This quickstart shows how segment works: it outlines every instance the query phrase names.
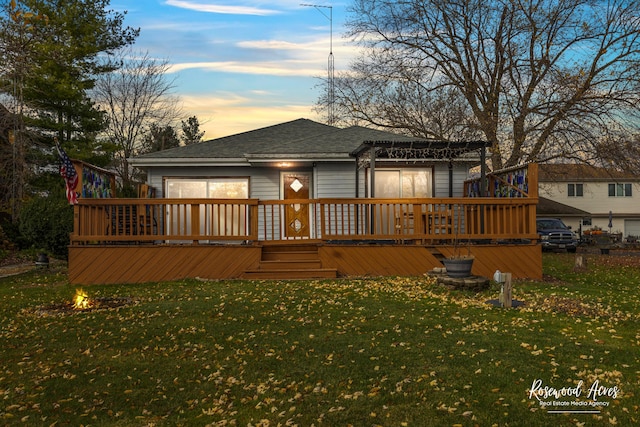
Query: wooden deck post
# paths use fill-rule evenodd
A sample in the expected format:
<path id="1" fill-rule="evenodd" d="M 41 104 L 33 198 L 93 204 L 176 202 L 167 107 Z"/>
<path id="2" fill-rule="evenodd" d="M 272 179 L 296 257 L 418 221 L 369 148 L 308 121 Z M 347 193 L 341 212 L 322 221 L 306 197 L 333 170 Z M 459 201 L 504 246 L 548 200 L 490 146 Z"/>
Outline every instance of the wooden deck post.
<path id="1" fill-rule="evenodd" d="M 257 202 L 250 205 L 250 239 L 257 243 L 258 237 L 259 211 Z"/>
<path id="2" fill-rule="evenodd" d="M 200 236 L 200 213 L 199 204 L 191 204 L 191 234 L 195 236 Z M 195 239 L 191 242 L 195 245 L 198 245 L 198 239 Z"/>

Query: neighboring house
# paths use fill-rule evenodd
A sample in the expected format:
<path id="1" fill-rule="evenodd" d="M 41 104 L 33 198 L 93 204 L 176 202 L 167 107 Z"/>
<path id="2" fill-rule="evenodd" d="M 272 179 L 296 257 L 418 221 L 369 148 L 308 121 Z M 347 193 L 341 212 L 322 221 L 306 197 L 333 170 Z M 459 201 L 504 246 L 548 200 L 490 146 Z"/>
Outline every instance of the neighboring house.
<path id="1" fill-rule="evenodd" d="M 287 278 L 390 275 L 420 276 L 441 264 L 442 259 L 460 254 L 460 241 L 468 242 L 467 249 L 475 258 L 473 274 L 491 277 L 497 269 L 513 273 L 513 277 L 542 277 L 542 258 L 535 226 L 535 206 L 537 202 L 537 164 L 499 177 L 500 196 L 473 197 L 469 194 L 487 194 L 484 179 L 464 190 L 470 169 L 482 164 L 489 144 L 483 141 L 453 142 L 422 140 L 357 126 L 342 129 L 305 119 L 297 120 L 191 145 L 150 153 L 130 159 L 130 164 L 147 172 L 147 182 L 156 198 L 132 199 L 81 199 L 76 207 L 74 228 L 69 249 L 69 275 L 71 283 L 127 283 L 193 277 L 217 279 L 234 278 Z M 524 180 L 520 183 L 508 180 L 515 176 Z"/>
<path id="2" fill-rule="evenodd" d="M 539 195 L 561 204 L 580 210 L 585 212 L 565 210 L 553 216 L 559 217 L 575 231 L 597 227 L 613 233 L 622 233 L 622 237 L 635 236 L 640 236 L 640 177 L 627 173 L 618 172 L 586 165 L 574 164 L 545 164 L 539 166 Z"/>
<path id="3" fill-rule="evenodd" d="M 591 213 L 550 199 L 545 197 L 539 197 L 539 199 L 536 211 L 537 217 L 559 218 L 567 225 L 569 225 L 577 234 L 581 231 L 580 227 L 585 218 L 591 218 Z"/>

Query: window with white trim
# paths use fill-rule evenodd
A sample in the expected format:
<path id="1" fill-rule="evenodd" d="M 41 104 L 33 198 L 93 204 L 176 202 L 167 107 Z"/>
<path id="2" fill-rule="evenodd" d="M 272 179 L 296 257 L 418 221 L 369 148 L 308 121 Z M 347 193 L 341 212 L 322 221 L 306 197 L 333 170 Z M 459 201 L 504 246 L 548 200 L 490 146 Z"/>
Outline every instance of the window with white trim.
<path id="1" fill-rule="evenodd" d="M 608 183 L 608 193 L 609 197 L 632 197 L 632 183 Z"/>
<path id="2" fill-rule="evenodd" d="M 568 198 L 569 197 L 583 197 L 583 184 L 581 183 L 569 183 L 567 189 Z"/>

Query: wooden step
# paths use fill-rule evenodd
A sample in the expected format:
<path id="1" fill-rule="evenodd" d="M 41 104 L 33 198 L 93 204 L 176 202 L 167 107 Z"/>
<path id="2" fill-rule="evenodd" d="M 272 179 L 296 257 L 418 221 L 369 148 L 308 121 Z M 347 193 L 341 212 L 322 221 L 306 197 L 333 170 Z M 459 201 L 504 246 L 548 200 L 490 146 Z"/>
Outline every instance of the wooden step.
<path id="1" fill-rule="evenodd" d="M 264 261 L 281 261 L 304 260 L 318 260 L 318 251 L 291 250 L 287 251 L 277 251 L 273 252 L 267 251 L 266 253 L 264 249 L 263 250 L 261 259 Z"/>
<path id="2" fill-rule="evenodd" d="M 248 270 L 243 273 L 242 277 L 248 279 L 302 279 L 333 278 L 337 278 L 337 269 L 329 268 L 322 268 L 322 263 L 319 257 L 317 245 L 309 244 L 289 244 L 285 245 L 270 245 L 262 247 L 262 254 L 260 263 L 256 269 Z"/>
<path id="3" fill-rule="evenodd" d="M 337 278 L 337 270 L 329 268 L 318 268 L 316 269 L 292 269 L 270 270 L 263 270 L 261 269 L 245 271 L 241 277 L 245 279 L 278 279 L 283 280 L 306 279 Z"/>
<path id="4" fill-rule="evenodd" d="M 264 260 L 260 262 L 258 269 L 263 270 L 288 270 L 315 269 L 319 269 L 322 267 L 320 259 L 307 259 L 295 260 L 288 259 L 290 260 Z"/>
<path id="5" fill-rule="evenodd" d="M 435 247 L 429 247 L 429 251 L 437 260 L 441 262 L 446 257 Z"/>
<path id="6" fill-rule="evenodd" d="M 290 244 L 271 244 L 262 246 L 263 252 L 279 252 L 302 251 L 310 251 L 317 252 L 318 248 L 318 244 L 300 243 L 292 243 Z"/>

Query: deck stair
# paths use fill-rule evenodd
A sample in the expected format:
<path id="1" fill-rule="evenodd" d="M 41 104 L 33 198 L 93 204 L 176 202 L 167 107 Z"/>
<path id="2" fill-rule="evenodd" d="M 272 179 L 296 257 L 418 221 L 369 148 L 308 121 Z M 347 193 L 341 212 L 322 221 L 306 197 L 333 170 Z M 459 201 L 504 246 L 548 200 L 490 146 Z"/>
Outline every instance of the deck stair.
<path id="1" fill-rule="evenodd" d="M 337 270 L 334 268 L 323 268 L 322 263 L 319 257 L 317 245 L 305 244 L 297 244 L 295 245 L 273 245 L 263 246 L 261 260 L 256 269 L 248 270 L 243 273 L 242 278 L 249 279 L 302 279 L 325 278 L 337 278 Z"/>
<path id="2" fill-rule="evenodd" d="M 442 262 L 446 257 L 439 251 L 437 247 L 431 246 L 433 247 L 429 247 L 429 250 L 432 255 L 439 261 Z"/>

